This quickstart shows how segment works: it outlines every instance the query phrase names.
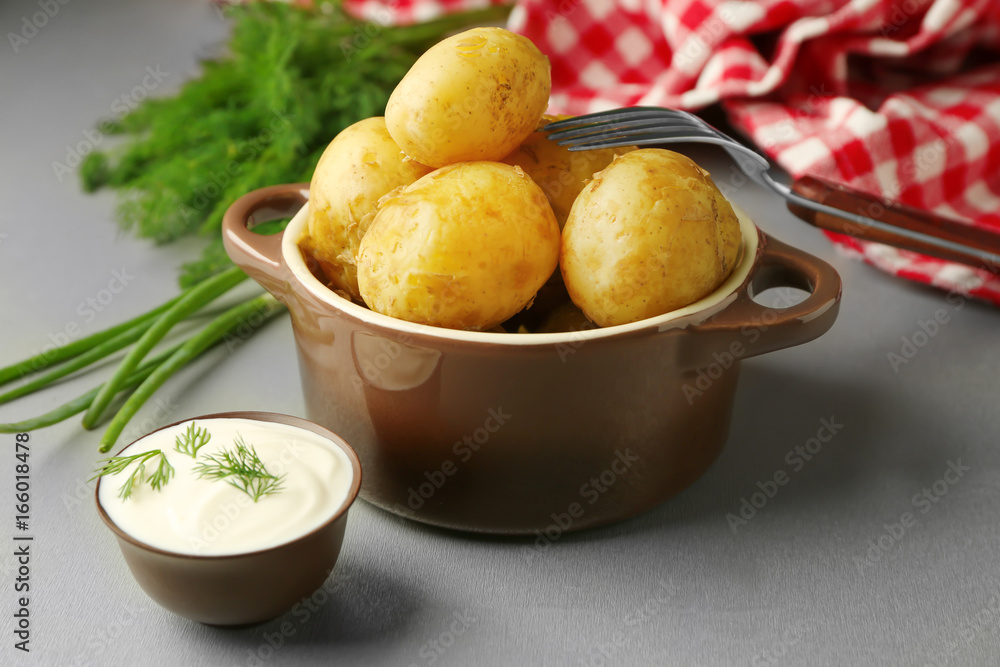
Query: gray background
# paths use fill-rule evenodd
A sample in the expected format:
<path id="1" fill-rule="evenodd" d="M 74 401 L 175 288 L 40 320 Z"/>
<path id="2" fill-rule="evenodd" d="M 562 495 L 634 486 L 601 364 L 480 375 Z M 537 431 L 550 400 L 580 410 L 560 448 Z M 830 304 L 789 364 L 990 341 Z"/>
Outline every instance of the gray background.
<path id="1" fill-rule="evenodd" d="M 745 361 L 729 443 L 714 468 L 680 497 L 628 522 L 562 538 L 535 558 L 526 541 L 486 539 L 430 529 L 390 516 L 360 502 L 352 509 L 344 553 L 315 611 L 246 630 L 220 631 L 172 615 L 152 603 L 131 579 L 114 541 L 94 511 L 90 477 L 99 437 L 71 421 L 31 435 L 32 493 L 31 654 L 13 650 L 13 549 L 0 545 L 0 662 L 54 665 L 140 663 L 155 665 L 306 664 L 787 665 L 992 665 L 1000 652 L 1000 520 L 999 311 L 884 275 L 838 254 L 818 232 L 793 218 L 775 198 L 747 185 L 731 193 L 765 231 L 834 263 L 845 279 L 841 316 L 831 332 L 813 343 Z M 58 180 L 53 169 L 121 96 L 140 84 L 148 65 L 169 74 L 154 94 L 167 94 L 197 71 L 197 59 L 216 52 L 228 31 L 214 9 L 202 1 L 70 1 L 16 54 L 5 36 L 0 48 L 0 318 L 2 364 L 21 358 L 73 323 L 89 332 L 115 324 L 174 295 L 176 267 L 197 248 L 191 243 L 158 248 L 121 234 L 112 221 L 113 194 L 83 195 L 73 174 Z M 255 335 L 232 356 L 221 348 L 171 381 L 139 415 L 128 433 L 133 436 L 167 422 L 218 410 L 253 409 L 304 414 L 291 332 L 286 316 Z M 25 418 L 76 396 L 97 383 L 92 375 L 0 409 L 0 422 Z M 13 531 L 13 435 L 0 436 L 0 540 L 10 541 Z M 791 478 L 747 524 L 732 531 L 726 517 L 779 470 Z M 948 319 L 907 363 L 894 370 L 887 359 L 941 310 Z M 797 471 L 785 456 L 815 436 L 824 418 L 844 426 Z M 969 468 L 925 513 L 912 497 L 942 479 L 952 461 Z M 92 316 L 79 307 L 108 287 L 116 269 L 132 276 L 124 290 Z M 17 31 L 38 6 L 30 0 L 0 7 L 0 34 Z M 733 182 L 729 164 L 715 152 L 694 150 L 722 184 Z M 891 525 L 909 510 L 917 521 L 895 540 Z M 456 614 L 465 617 L 456 636 L 447 634 Z"/>

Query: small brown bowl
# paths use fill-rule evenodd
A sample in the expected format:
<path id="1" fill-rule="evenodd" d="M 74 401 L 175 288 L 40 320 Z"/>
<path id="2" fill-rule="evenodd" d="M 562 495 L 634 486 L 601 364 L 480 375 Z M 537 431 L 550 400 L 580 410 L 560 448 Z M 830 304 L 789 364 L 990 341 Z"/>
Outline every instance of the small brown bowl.
<path id="1" fill-rule="evenodd" d="M 314 530 L 289 542 L 270 548 L 232 555 L 206 556 L 177 553 L 153 547 L 131 536 L 114 523 L 100 503 L 100 478 L 95 493 L 99 515 L 116 536 L 122 553 L 130 570 L 142 589 L 157 603 L 174 613 L 205 624 L 220 626 L 244 626 L 263 622 L 281 615 L 321 586 L 334 568 L 342 546 L 349 509 L 360 489 L 361 469 L 357 454 L 340 436 L 307 420 L 291 416 L 262 412 L 227 412 L 201 416 L 193 419 L 239 418 L 287 425 L 310 431 L 328 440 L 342 450 L 351 462 L 353 473 L 352 485 L 342 506 L 331 518 Z M 151 433 L 192 420 L 187 419 L 162 427 Z M 148 436 L 144 436 L 122 449 L 123 451 Z"/>
<path id="2" fill-rule="evenodd" d="M 810 341 L 826 332 L 837 318 L 842 282 L 834 269 L 822 260 L 767 236 L 739 210 L 743 241 L 740 262 L 723 286 L 699 302 L 664 315 L 624 325 L 559 333 L 505 333 L 458 331 L 402 321 L 370 311 L 335 294 L 311 273 L 298 246 L 306 225 L 308 184 L 289 184 L 257 190 L 237 200 L 224 215 L 223 239 L 232 260 L 290 309 L 308 418 L 344 434 L 356 449 L 366 472 L 361 498 L 400 516 L 443 527 L 488 533 L 556 535 L 634 516 L 681 492 L 706 471 L 726 442 L 740 365 L 744 359 Z M 757 292 L 786 285 L 808 291 L 806 299 L 787 308 L 768 308 L 753 299 Z M 252 233 L 252 224 L 295 214 L 282 235 L 266 236 Z"/>

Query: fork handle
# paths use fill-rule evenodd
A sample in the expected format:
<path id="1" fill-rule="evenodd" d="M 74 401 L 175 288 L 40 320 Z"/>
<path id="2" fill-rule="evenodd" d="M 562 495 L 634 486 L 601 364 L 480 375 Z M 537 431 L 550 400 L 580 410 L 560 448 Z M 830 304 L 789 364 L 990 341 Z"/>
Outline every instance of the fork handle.
<path id="1" fill-rule="evenodd" d="M 922 210 L 886 200 L 817 178 L 808 176 L 796 180 L 791 187 L 792 192 L 813 202 L 872 219 L 882 224 L 874 225 L 842 218 L 827 212 L 817 212 L 800 203 L 789 201 L 788 208 L 792 213 L 814 226 L 830 231 L 849 235 L 863 240 L 877 242 L 903 248 L 939 258 L 963 263 L 1000 273 L 1000 235 Z M 901 234 L 899 230 L 907 230 L 910 234 Z"/>

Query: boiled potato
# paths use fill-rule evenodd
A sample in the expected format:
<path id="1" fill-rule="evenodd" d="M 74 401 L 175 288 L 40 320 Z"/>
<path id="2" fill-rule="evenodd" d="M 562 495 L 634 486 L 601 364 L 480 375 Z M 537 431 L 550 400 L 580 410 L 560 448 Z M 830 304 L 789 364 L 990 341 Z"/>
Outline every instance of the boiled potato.
<path id="1" fill-rule="evenodd" d="M 547 106 L 551 83 L 548 59 L 527 38 L 500 28 L 488 27 L 472 29 L 447 38 L 433 46 L 418 59 L 393 91 L 386 107 L 386 120 L 389 132 L 406 154 L 423 164 L 440 167 L 462 161 L 500 160 L 514 149 L 533 131 Z"/>
<path id="2" fill-rule="evenodd" d="M 544 191 L 552 207 L 561 228 L 563 227 L 574 201 L 595 173 L 609 165 L 615 156 L 634 150 L 636 147 L 626 147 L 579 151 L 572 151 L 549 140 L 543 132 L 532 132 L 515 150 L 500 161 L 521 167 Z M 560 118 L 546 115 L 538 125 L 542 127 Z"/>
<path id="3" fill-rule="evenodd" d="M 355 123 L 338 134 L 324 152 L 317 165 L 311 183 L 308 207 L 307 238 L 300 244 L 319 264 L 330 286 L 356 300 L 360 299 L 357 281 L 356 256 L 360 242 L 375 215 L 378 200 L 394 189 L 410 184 L 431 171 L 430 167 L 408 159 L 390 136 L 383 117 L 374 117 Z"/>
<path id="4" fill-rule="evenodd" d="M 590 319 L 601 327 L 622 324 L 670 312 L 702 298 L 721 284 L 735 266 L 741 242 L 740 224 L 732 208 L 706 172 L 684 155 L 661 149 L 640 149 L 620 157 L 593 178 L 574 203 L 562 234 L 561 270 L 570 297 Z"/>
<path id="5" fill-rule="evenodd" d="M 521 169 L 494 162 L 466 162 L 439 169 L 385 198 L 361 243 L 358 258 L 358 282 L 363 299 L 373 311 L 405 320 L 455 329 L 488 330 L 511 317 L 527 305 L 557 267 L 560 242 L 559 226 L 542 191 Z"/>

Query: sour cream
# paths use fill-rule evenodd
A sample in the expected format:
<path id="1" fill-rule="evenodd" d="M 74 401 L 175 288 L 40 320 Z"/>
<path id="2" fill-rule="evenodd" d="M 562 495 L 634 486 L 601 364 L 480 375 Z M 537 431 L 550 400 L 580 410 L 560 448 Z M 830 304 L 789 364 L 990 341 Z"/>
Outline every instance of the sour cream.
<path id="1" fill-rule="evenodd" d="M 321 526 L 343 507 L 353 483 L 352 463 L 342 449 L 322 436 L 301 428 L 270 422 L 245 419 L 216 418 L 194 420 L 196 427 L 207 429 L 212 438 L 198 450 L 196 459 L 175 449 L 176 438 L 182 437 L 190 421 L 149 434 L 122 452 L 124 456 L 160 449 L 176 472 L 158 491 L 145 482 L 134 486 L 129 499 L 119 499 L 119 490 L 138 465 L 133 463 L 120 473 L 101 477 L 98 501 L 118 528 L 141 542 L 166 551 L 194 555 L 229 555 L 266 549 L 287 543 Z M 234 451 L 237 438 L 253 448 L 270 475 L 284 476 L 280 491 L 260 497 L 256 502 L 246 493 L 223 480 L 200 477 L 194 470 L 199 463 L 206 463 L 208 455 L 219 455 L 223 449 Z M 154 458 L 145 463 L 147 476 L 155 471 L 160 459 Z"/>

